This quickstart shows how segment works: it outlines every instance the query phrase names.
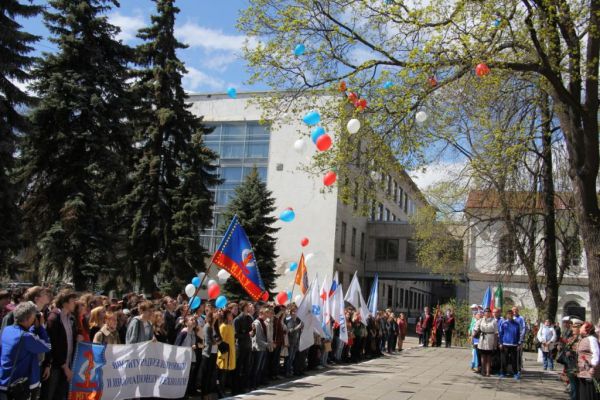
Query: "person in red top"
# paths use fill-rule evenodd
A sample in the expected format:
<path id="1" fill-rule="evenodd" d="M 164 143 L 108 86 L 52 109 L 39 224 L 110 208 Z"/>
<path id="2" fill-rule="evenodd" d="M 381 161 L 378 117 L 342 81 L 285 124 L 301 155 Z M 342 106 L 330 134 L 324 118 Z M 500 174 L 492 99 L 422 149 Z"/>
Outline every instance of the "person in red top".
<path id="1" fill-rule="evenodd" d="M 403 343 L 407 334 L 408 326 L 404 313 L 400 313 L 400 314 L 397 321 L 398 327 L 398 351 L 402 351 Z"/>
<path id="2" fill-rule="evenodd" d="M 429 306 L 424 308 L 424 313 L 422 317 L 422 321 L 421 326 L 423 337 L 423 346 L 428 348 L 431 333 L 433 325 L 433 315 L 431 315 Z"/>
<path id="3" fill-rule="evenodd" d="M 455 318 L 452 310 L 448 309 L 446 312 L 446 317 L 444 323 L 445 346 L 447 348 L 451 347 L 452 335 L 455 328 Z"/>
<path id="4" fill-rule="evenodd" d="M 435 347 L 441 347 L 442 340 L 443 334 L 444 322 L 444 317 L 440 309 L 436 310 L 436 314 L 434 319 L 435 341 L 434 340 Z"/>

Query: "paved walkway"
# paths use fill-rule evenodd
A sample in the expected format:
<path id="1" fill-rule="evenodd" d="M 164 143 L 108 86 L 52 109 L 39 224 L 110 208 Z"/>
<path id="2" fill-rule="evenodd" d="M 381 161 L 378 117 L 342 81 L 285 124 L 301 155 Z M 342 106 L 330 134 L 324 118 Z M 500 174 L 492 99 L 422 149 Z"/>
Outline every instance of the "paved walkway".
<path id="1" fill-rule="evenodd" d="M 303 378 L 258 390 L 235 398 L 242 399 L 278 399 L 371 400 L 430 400 L 441 399 L 445 400 L 532 399 L 567 399 L 563 384 L 558 381 L 558 372 L 545 372 L 536 361 L 535 353 L 526 353 L 522 381 L 516 381 L 512 378 L 501 379 L 497 377 L 484 378 L 470 370 L 470 351 L 466 349 L 425 348 L 415 347 L 396 355 L 387 356 L 362 363 L 336 366 Z"/>

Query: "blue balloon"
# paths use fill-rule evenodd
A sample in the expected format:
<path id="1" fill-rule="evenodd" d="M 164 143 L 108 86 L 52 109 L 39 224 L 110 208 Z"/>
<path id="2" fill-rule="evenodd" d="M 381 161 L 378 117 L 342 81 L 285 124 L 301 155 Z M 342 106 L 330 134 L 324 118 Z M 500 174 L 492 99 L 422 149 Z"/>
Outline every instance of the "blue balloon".
<path id="1" fill-rule="evenodd" d="M 237 96 L 237 90 L 235 88 L 231 87 L 229 89 L 228 87 L 227 93 L 230 98 L 235 99 Z"/>
<path id="2" fill-rule="evenodd" d="M 224 309 L 225 308 L 227 304 L 227 300 L 225 296 L 221 295 L 219 296 L 218 296 L 215 302 L 216 307 L 220 309 Z"/>
<path id="3" fill-rule="evenodd" d="M 304 44 L 297 44 L 294 50 L 294 54 L 295 56 L 299 56 L 303 55 L 305 51 L 305 47 Z"/>
<path id="4" fill-rule="evenodd" d="M 291 263 L 289 268 L 291 272 L 295 271 L 298 267 L 298 264 L 295 262 L 293 262 Z"/>
<path id="5" fill-rule="evenodd" d="M 199 277 L 193 277 L 191 283 L 197 288 L 201 287 L 200 286 L 201 281 Z"/>
<path id="6" fill-rule="evenodd" d="M 288 301 L 292 301 L 292 291 L 287 291 Z"/>
<path id="7" fill-rule="evenodd" d="M 384 83 L 383 86 L 384 89 L 389 89 L 394 86 L 394 83 L 392 81 L 388 81 Z"/>
<path id="8" fill-rule="evenodd" d="M 325 134 L 325 130 L 323 127 L 319 126 L 313 129 L 311 133 L 311 140 L 316 144 L 318 138 L 324 134 Z"/>
<path id="9" fill-rule="evenodd" d="M 494 28 L 495 27 L 499 27 L 501 23 L 501 20 L 500 19 L 496 19 L 493 23 Z"/>
<path id="10" fill-rule="evenodd" d="M 196 309 L 200 306 L 201 302 L 201 300 L 199 297 L 195 296 L 191 298 L 189 303 L 190 307 L 192 310 Z"/>
<path id="11" fill-rule="evenodd" d="M 290 222 L 294 220 L 295 218 L 295 214 L 293 210 L 288 209 L 288 210 L 283 211 L 280 215 L 280 219 L 285 222 Z"/>
<path id="12" fill-rule="evenodd" d="M 306 114 L 303 118 L 303 122 L 308 125 L 310 126 L 318 124 L 320 121 L 320 114 L 316 111 L 311 111 Z"/>

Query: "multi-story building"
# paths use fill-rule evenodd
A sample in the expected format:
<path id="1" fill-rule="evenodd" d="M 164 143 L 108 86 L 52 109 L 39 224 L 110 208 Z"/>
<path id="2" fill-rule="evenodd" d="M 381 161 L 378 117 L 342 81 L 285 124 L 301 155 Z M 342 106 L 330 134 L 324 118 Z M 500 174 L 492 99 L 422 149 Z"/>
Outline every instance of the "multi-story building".
<path id="1" fill-rule="evenodd" d="M 536 309 L 528 284 L 528 277 L 516 253 L 514 242 L 508 233 L 502 218 L 499 197 L 495 191 L 470 191 L 466 203 L 467 235 L 466 252 L 467 257 L 468 295 L 469 303 L 480 303 L 487 285 L 494 287 L 502 282 L 505 303 L 532 309 Z M 580 240 L 576 233 L 573 222 L 575 218 L 567 200 L 572 197 L 568 194 L 556 194 L 555 203 L 558 230 L 556 235 L 559 239 L 557 245 L 558 263 L 566 268 L 559 291 L 559 296 L 557 317 L 573 314 L 583 317 L 590 315 L 589 294 L 585 254 L 581 251 Z M 532 254 L 536 261 L 536 266 L 539 270 L 540 282 L 544 279 L 541 265 L 543 246 L 543 232 L 540 228 L 541 224 L 535 222 L 541 218 L 542 212 L 540 198 L 532 193 L 509 193 L 507 200 L 513 217 L 518 218 L 522 225 L 526 224 L 528 232 L 535 232 L 532 237 L 534 245 Z"/>
<path id="2" fill-rule="evenodd" d="M 301 121 L 301 115 L 284 124 L 259 124 L 264 113 L 252 99 L 258 96 L 268 96 L 268 93 L 243 93 L 232 99 L 224 94 L 200 94 L 191 96 L 192 112 L 204 118 L 205 123 L 216 128 L 206 138 L 206 143 L 219 155 L 218 168 L 224 183 L 215 189 L 214 227 L 222 222 L 220 216 L 237 186 L 249 170 L 256 166 L 274 197 L 278 214 L 288 207 L 294 208 L 296 219 L 290 223 L 277 221 L 277 263 L 279 276 L 276 291 L 291 290 L 294 273 L 286 273 L 291 263 L 298 261 L 301 253 L 313 255 L 308 271 L 310 280 L 317 274 L 322 278 L 327 274 L 330 278 L 336 271 L 344 287 L 348 287 L 353 275 L 357 270 L 362 283 L 363 290 L 367 295 L 373 275 L 378 271 L 380 278 L 379 306 L 413 312 L 437 300 L 445 278 L 433 275 L 416 264 L 414 243 L 412 239 L 413 230 L 408 221 L 418 208 L 426 204 L 424 197 L 411 179 L 399 166 L 388 168 L 379 177 L 383 191 L 371 207 L 370 215 L 361 215 L 355 204 L 347 205 L 341 199 L 336 185 L 325 191 L 321 177 L 305 173 L 300 167 L 309 162 L 316 149 L 308 139 L 303 151 L 298 151 L 293 147 L 301 132 L 309 133 L 309 129 Z M 203 244 L 212 252 L 221 240 L 214 228 L 202 233 Z M 299 241 L 306 236 L 311 243 L 303 249 Z M 434 291 L 435 281 L 439 290 Z"/>

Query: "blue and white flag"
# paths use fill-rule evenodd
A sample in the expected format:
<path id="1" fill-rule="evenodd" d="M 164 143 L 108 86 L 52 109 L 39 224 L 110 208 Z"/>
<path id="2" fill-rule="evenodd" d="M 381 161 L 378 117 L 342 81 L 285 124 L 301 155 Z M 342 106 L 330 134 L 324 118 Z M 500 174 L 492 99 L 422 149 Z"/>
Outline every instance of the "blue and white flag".
<path id="1" fill-rule="evenodd" d="M 339 339 L 343 342 L 347 344 L 348 342 L 348 332 L 346 324 L 345 313 L 345 308 L 343 290 L 341 283 L 338 284 L 333 297 L 333 306 L 332 315 L 336 322 L 339 326 Z"/>
<path id="2" fill-rule="evenodd" d="M 360 284 L 358 281 L 357 273 L 355 272 L 347 292 L 344 298 L 344 300 L 350 303 L 355 309 L 360 317 L 360 322 L 367 326 L 368 310 L 367 304 L 365 301 L 362 294 Z"/>
<path id="3" fill-rule="evenodd" d="M 374 280 L 372 284 L 371 289 L 368 300 L 368 308 L 371 315 L 375 316 L 377 312 L 378 300 L 378 275 L 376 272 L 375 275 Z"/>
<path id="4" fill-rule="evenodd" d="M 297 316 L 302 322 L 304 326 L 301 335 L 299 345 L 299 350 L 302 351 L 308 348 L 314 344 L 314 333 L 318 333 L 321 337 L 325 336 L 322 326 L 322 314 L 321 299 L 319 295 L 318 278 L 316 275 L 308 290 L 299 304 L 297 312 Z"/>

